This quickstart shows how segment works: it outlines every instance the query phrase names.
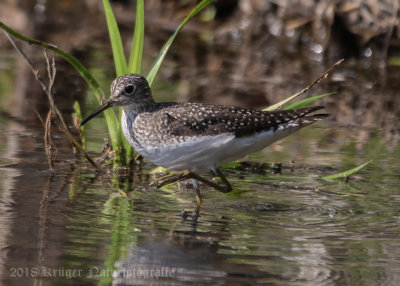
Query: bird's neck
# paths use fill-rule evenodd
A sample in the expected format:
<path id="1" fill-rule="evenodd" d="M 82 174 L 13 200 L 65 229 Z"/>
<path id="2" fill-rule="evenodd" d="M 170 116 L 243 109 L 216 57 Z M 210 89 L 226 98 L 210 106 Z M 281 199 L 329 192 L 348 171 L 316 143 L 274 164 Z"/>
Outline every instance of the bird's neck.
<path id="1" fill-rule="evenodd" d="M 122 107 L 126 117 L 132 117 L 132 121 L 138 114 L 145 112 L 150 112 L 156 109 L 157 107 L 157 103 L 151 98 L 138 102 L 136 102 L 133 104 L 125 106 Z"/>
<path id="2" fill-rule="evenodd" d="M 152 98 L 144 101 L 139 102 L 135 102 L 135 104 L 127 105 L 122 107 L 123 109 L 121 120 L 122 128 L 125 136 L 133 147 L 137 150 L 143 149 L 142 147 L 136 139 L 135 131 L 133 128 L 133 123 L 138 115 L 145 112 L 151 112 L 157 109 L 158 103 L 154 102 Z"/>

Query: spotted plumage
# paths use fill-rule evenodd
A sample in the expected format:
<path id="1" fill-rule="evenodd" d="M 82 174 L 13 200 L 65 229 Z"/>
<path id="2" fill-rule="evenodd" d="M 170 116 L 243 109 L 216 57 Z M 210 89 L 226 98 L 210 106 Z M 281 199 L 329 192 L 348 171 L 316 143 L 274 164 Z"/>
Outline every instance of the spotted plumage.
<path id="1" fill-rule="evenodd" d="M 303 125 L 319 119 L 315 115 L 304 117 L 306 115 L 321 108 L 321 107 L 304 108 L 295 110 L 275 111 L 270 112 L 258 110 L 248 110 L 236 107 L 229 107 L 220 105 L 216 105 L 192 103 L 156 103 L 151 112 L 141 112 L 130 117 L 125 115 L 125 118 L 130 118 L 134 137 L 139 138 L 141 142 L 149 141 L 146 145 L 172 144 L 176 141 L 184 141 L 188 140 L 192 137 L 211 136 L 225 133 L 234 135 L 237 138 L 249 136 L 255 133 L 272 130 L 275 132 L 281 127 L 291 125 Z"/>
<path id="2" fill-rule="evenodd" d="M 185 170 L 196 171 L 204 169 L 216 170 L 220 165 L 236 160 L 252 152 L 258 151 L 301 128 L 326 117 L 326 114 L 311 114 L 323 107 L 300 108 L 302 109 L 272 111 L 252 110 L 229 106 L 194 103 L 180 103 L 174 102 L 160 103 L 154 102 L 150 88 L 146 80 L 143 76 L 135 74 L 128 74 L 114 80 L 111 86 L 111 96 L 106 102 L 84 120 L 81 125 L 100 112 L 112 106 L 122 106 L 123 110 L 121 122 L 125 136 L 133 147 L 146 158 L 157 164 L 173 170 Z"/>

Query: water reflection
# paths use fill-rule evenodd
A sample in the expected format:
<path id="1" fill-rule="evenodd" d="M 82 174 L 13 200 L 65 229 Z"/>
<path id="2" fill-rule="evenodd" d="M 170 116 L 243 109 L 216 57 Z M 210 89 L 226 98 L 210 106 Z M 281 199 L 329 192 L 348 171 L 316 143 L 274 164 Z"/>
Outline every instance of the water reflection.
<path id="1" fill-rule="evenodd" d="M 350 148 L 343 145 L 341 157 L 332 165 L 332 154 L 323 150 L 334 150 L 339 142 L 326 140 L 331 136 L 329 130 L 316 128 L 311 132 L 305 132 L 300 143 L 295 136 L 277 144 L 288 152 L 265 151 L 257 155 L 258 160 L 275 160 L 283 162 L 282 175 L 274 175 L 266 171 L 255 173 L 244 170 L 226 170 L 236 188 L 232 194 L 225 195 L 204 187 L 204 205 L 196 213 L 194 196 L 191 190 L 180 190 L 174 185 L 158 190 L 146 188 L 152 167 L 146 164 L 133 175 L 99 176 L 83 165 L 76 163 L 66 151 L 60 161 L 70 160 L 71 164 L 58 165 L 59 172 L 53 176 L 48 173 L 44 160 L 38 160 L 41 149 L 19 148 L 30 142 L 34 146 L 42 143 L 41 136 L 28 137 L 22 132 L 1 132 L 9 135 L 9 140 L 2 139 L 2 197 L 0 205 L 2 223 L 1 234 L 1 280 L 8 285 L 16 285 L 38 283 L 42 285 L 75 285 L 80 282 L 89 285 L 130 285 L 145 284 L 160 285 L 264 283 L 274 285 L 336 285 L 357 284 L 394 285 L 399 278 L 398 224 L 400 215 L 397 188 L 398 153 L 392 153 L 382 146 L 379 150 L 379 158 L 387 158 L 370 165 L 366 171 L 350 180 L 349 184 L 322 181 L 317 179 L 324 165 L 334 167 L 358 157 L 353 140 Z M 297 153 L 301 165 L 295 165 L 292 173 L 288 158 Z M 29 273 L 14 277 L 13 269 L 28 269 Z M 314 154 L 311 158 L 301 155 L 305 146 Z M 130 192 L 128 198 L 121 196 L 120 189 Z M 368 148 L 363 148 L 363 154 L 368 154 Z M 321 145 L 314 143 L 320 140 L 325 143 Z M 188 214 L 182 218 L 182 209 Z M 31 269 L 40 269 L 39 275 Z"/>

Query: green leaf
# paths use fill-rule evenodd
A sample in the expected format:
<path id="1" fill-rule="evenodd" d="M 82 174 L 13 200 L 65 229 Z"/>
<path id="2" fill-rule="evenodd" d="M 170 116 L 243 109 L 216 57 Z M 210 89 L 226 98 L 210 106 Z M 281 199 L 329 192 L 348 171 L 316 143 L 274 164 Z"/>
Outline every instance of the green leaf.
<path id="1" fill-rule="evenodd" d="M 140 74 L 141 72 L 142 57 L 144 38 L 144 0 L 137 0 L 136 18 L 135 23 L 135 27 L 132 45 L 130 55 L 128 71 L 130 73 L 135 73 Z"/>
<path id="2" fill-rule="evenodd" d="M 179 32 L 189 20 L 208 5 L 213 1 L 211 0 L 204 0 L 199 3 L 183 21 L 174 33 L 168 40 L 164 45 L 154 62 L 148 73 L 147 77 L 146 77 L 149 84 L 151 86 L 154 79 L 172 43 Z"/>
<path id="3" fill-rule="evenodd" d="M 143 0 L 138 0 L 137 5 L 137 11 L 134 35 L 130 57 L 129 66 L 129 70 L 126 61 L 122 41 L 117 23 L 110 4 L 108 0 L 103 0 L 103 4 L 105 12 L 107 23 L 113 54 L 116 71 L 116 76 L 121 76 L 130 72 L 135 73 L 140 73 L 140 69 L 142 56 L 144 31 L 144 5 Z M 120 141 L 119 148 L 115 148 L 113 143 L 114 150 L 118 151 L 114 162 L 118 165 L 127 165 L 129 158 L 134 152 L 128 141 L 124 137 L 121 128 L 120 120 L 121 115 L 114 129 L 109 129 L 109 132 L 114 134 Z M 119 114 L 121 114 L 121 107 L 119 110 Z"/>
<path id="4" fill-rule="evenodd" d="M 332 93 L 327 93 L 310 97 L 294 103 L 290 105 L 285 107 L 284 109 L 293 109 L 305 107 L 309 105 L 315 101 L 323 97 L 328 96 L 336 93 L 334 92 Z"/>
<path id="5" fill-rule="evenodd" d="M 331 175 L 322 177 L 321 179 L 340 179 L 345 178 L 358 172 L 372 162 L 372 160 L 371 160 L 367 162 L 350 170 L 336 174 Z"/>
<path id="6" fill-rule="evenodd" d="M 83 117 L 81 111 L 80 105 L 78 101 L 75 101 L 73 107 L 73 108 L 75 112 L 73 115 L 74 117 L 75 115 L 78 121 L 78 122 L 82 121 Z M 80 132 L 81 136 L 82 148 L 85 149 L 86 149 L 86 141 L 85 126 L 81 126 L 80 128 L 81 130 Z"/>
<path id="7" fill-rule="evenodd" d="M 290 97 L 283 100 L 271 106 L 264 109 L 262 110 L 267 111 L 272 111 L 277 109 L 281 107 L 285 104 L 291 101 L 300 95 L 301 95 L 301 93 L 297 93 L 294 95 L 290 96 Z"/>
<path id="8" fill-rule="evenodd" d="M 17 32 L 11 28 L 0 21 L 0 28 L 16 38 L 27 43 L 31 45 L 35 45 L 43 47 L 54 52 L 69 62 L 77 71 L 84 79 L 86 82 L 94 92 L 95 95 L 99 102 L 101 102 L 100 98 L 104 98 L 104 93 L 95 79 L 85 67 L 76 58 L 64 51 L 51 44 L 33 39 L 23 35 Z M 114 112 L 111 109 L 104 112 L 108 127 L 110 131 L 110 136 L 112 144 L 115 149 L 118 149 L 122 143 L 121 138 L 119 134 L 120 133 L 114 130 L 118 130 L 118 120 Z"/>
<path id="9" fill-rule="evenodd" d="M 75 101 L 73 105 L 73 108 L 75 112 L 74 115 L 77 117 L 78 121 L 82 121 L 83 117 L 82 116 L 80 105 L 78 101 Z"/>
<path id="10" fill-rule="evenodd" d="M 110 38 L 112 49 L 117 76 L 121 76 L 127 73 L 127 65 L 123 49 L 122 41 L 116 20 L 110 4 L 108 0 L 102 0 L 103 4 Z"/>
<path id="11" fill-rule="evenodd" d="M 387 61 L 388 65 L 393 66 L 400 66 L 400 57 L 389 57 Z"/>

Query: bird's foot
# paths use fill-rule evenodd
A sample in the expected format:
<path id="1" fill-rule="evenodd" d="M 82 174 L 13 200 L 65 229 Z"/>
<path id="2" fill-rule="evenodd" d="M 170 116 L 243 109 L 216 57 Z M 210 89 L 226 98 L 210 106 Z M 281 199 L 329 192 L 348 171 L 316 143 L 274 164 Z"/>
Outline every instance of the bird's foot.
<path id="1" fill-rule="evenodd" d="M 202 197 L 198 186 L 197 181 L 201 182 L 210 186 L 221 192 L 226 193 L 232 191 L 232 186 L 219 169 L 214 169 L 215 174 L 220 177 L 224 185 L 221 185 L 215 182 L 206 179 L 188 170 L 180 172 L 167 175 L 159 178 L 148 185 L 151 187 L 160 188 L 168 184 L 183 180 L 191 179 L 194 186 L 197 201 L 198 205 L 202 205 Z"/>
<path id="2" fill-rule="evenodd" d="M 168 184 L 183 180 L 191 178 L 187 176 L 192 172 L 188 171 L 183 171 L 181 172 L 175 173 L 166 175 L 159 178 L 149 184 L 150 187 L 160 188 Z"/>
<path id="3" fill-rule="evenodd" d="M 157 179 L 149 184 L 150 187 L 160 188 L 168 184 L 181 181 L 183 180 L 192 179 L 193 186 L 194 186 L 197 203 L 199 205 L 203 204 L 202 203 L 202 198 L 199 187 L 196 181 L 195 180 L 194 176 L 199 177 L 199 176 L 195 174 L 190 171 L 184 171 L 176 173 L 175 173 L 164 176 L 161 177 Z"/>

